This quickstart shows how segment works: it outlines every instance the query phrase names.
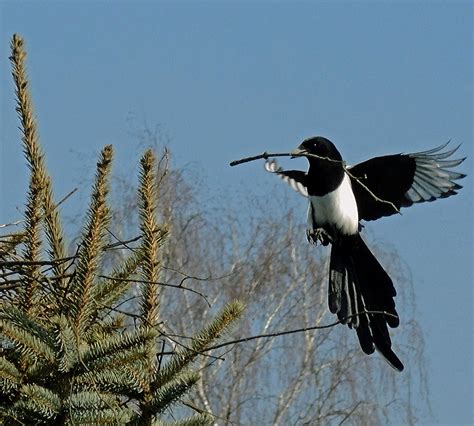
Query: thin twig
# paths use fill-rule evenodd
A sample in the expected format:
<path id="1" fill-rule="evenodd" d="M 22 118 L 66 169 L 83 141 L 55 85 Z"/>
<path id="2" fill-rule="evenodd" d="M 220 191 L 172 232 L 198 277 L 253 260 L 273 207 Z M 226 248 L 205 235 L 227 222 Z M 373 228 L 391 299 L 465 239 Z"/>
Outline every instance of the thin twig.
<path id="1" fill-rule="evenodd" d="M 57 280 L 70 277 L 74 274 L 70 273 L 66 273 L 64 274 L 51 276 L 38 279 L 36 281 L 41 282 L 47 279 L 48 280 Z M 1 286 L 4 284 L 10 285 L 11 284 L 16 284 L 18 285 L 24 282 L 24 278 L 19 278 L 17 279 L 5 279 L 0 286 L 0 289 L 4 287 Z M 16 272 L 16 274 L 20 273 L 21 271 L 20 272 Z"/>
<path id="2" fill-rule="evenodd" d="M 141 317 L 140 315 L 125 311 L 121 310 L 116 307 L 109 306 L 102 304 L 101 305 L 101 306 L 112 311 L 123 315 L 128 316 L 135 319 L 141 319 Z"/>
<path id="3" fill-rule="evenodd" d="M 244 163 L 260 159 L 265 159 L 265 160 L 271 157 L 290 156 L 292 155 L 289 153 L 269 153 L 265 152 L 261 154 L 256 156 L 248 157 L 238 160 L 232 161 L 229 166 L 235 166 Z"/>
<path id="4" fill-rule="evenodd" d="M 226 359 L 221 356 L 215 356 L 210 354 L 206 354 L 207 349 L 205 349 L 201 351 L 197 351 L 187 346 L 178 340 L 173 338 L 174 334 L 169 334 L 165 331 L 159 328 L 157 328 L 160 334 L 165 337 L 178 346 L 180 346 L 185 349 L 196 354 L 205 356 L 214 360 L 218 360 L 225 361 L 225 360 Z M 176 351 L 171 351 L 167 352 L 162 352 L 162 355 L 173 355 L 177 353 Z M 195 340 L 194 337 L 193 340 Z"/>
<path id="5" fill-rule="evenodd" d="M 184 277 L 181 281 L 180 285 L 185 281 L 189 279 L 206 282 L 211 281 L 218 281 L 228 277 L 232 276 L 234 272 L 230 272 L 222 275 L 216 276 L 208 275 L 210 276 L 203 277 L 193 276 L 174 268 L 162 265 L 161 268 L 165 270 L 179 274 L 183 276 Z"/>
<path id="6" fill-rule="evenodd" d="M 348 320 L 355 317 L 368 314 L 375 315 L 382 315 L 397 318 L 399 316 L 383 311 L 362 311 L 348 316 L 332 323 L 320 326 L 314 326 L 271 333 L 257 335 L 225 342 L 206 348 L 199 352 L 194 351 L 204 356 L 206 352 L 228 346 L 246 342 L 258 339 L 277 337 L 291 334 L 295 334 L 308 331 L 328 329 L 340 324 L 344 324 Z M 162 355 L 173 355 L 177 352 L 171 351 L 162 352 Z M 161 333 L 172 340 L 167 333 Z M 192 351 L 191 347 L 186 349 L 188 349 Z M 193 337 L 189 337 L 190 339 L 194 339 Z"/>
<path id="7" fill-rule="evenodd" d="M 72 190 L 58 202 L 54 208 L 55 209 L 56 209 L 70 197 L 79 189 L 77 187 Z"/>
<path id="8" fill-rule="evenodd" d="M 143 284 L 154 284 L 162 286 L 176 288 L 185 290 L 196 294 L 204 299 L 209 307 L 212 307 L 208 300 L 207 296 L 200 292 L 189 287 L 182 286 L 183 279 L 179 285 L 161 282 L 155 281 L 137 280 L 133 279 L 119 278 L 114 277 L 105 275 L 99 275 L 100 278 L 102 278 L 120 282 L 127 282 Z"/>
<path id="9" fill-rule="evenodd" d="M 384 311 L 362 311 L 355 314 L 351 315 L 339 320 L 329 324 L 320 326 L 314 326 L 290 330 L 272 333 L 257 335 L 226 342 L 216 345 L 210 347 L 203 350 L 203 352 L 209 351 L 230 345 L 235 344 L 241 343 L 253 340 L 264 338 L 276 337 L 291 334 L 299 333 L 314 330 L 319 330 L 331 328 L 339 324 L 343 324 L 348 320 L 355 317 L 368 314 L 389 316 L 391 317 L 398 318 L 398 316 L 389 313 Z"/>
<path id="10" fill-rule="evenodd" d="M 163 355 L 166 343 L 166 340 L 163 339 L 162 342 L 161 352 L 156 355 L 158 364 L 156 370 L 159 372 L 161 369 L 161 367 L 163 359 Z"/>
<path id="11" fill-rule="evenodd" d="M 344 170 L 346 174 L 347 174 L 359 184 L 377 201 L 382 203 L 389 204 L 398 214 L 402 214 L 398 208 L 391 202 L 387 200 L 382 199 L 377 196 L 364 184 L 362 182 L 360 179 L 350 173 L 346 167 L 344 167 Z"/>
<path id="12" fill-rule="evenodd" d="M 109 244 L 104 247 L 104 250 L 107 250 L 115 248 L 122 246 L 132 251 L 136 250 L 136 248 L 132 247 L 131 248 L 128 244 L 139 240 L 142 238 L 142 234 L 136 237 L 124 241 L 119 239 L 110 229 L 107 229 L 107 231 L 113 238 L 117 240 L 117 242 Z"/>
<path id="13" fill-rule="evenodd" d="M 354 180 L 358 182 L 376 201 L 386 204 L 390 205 L 397 213 L 401 214 L 400 210 L 392 202 L 380 198 L 371 191 L 360 179 L 349 172 L 345 163 L 343 160 L 337 160 L 309 153 L 300 154 L 282 153 L 269 153 L 265 152 L 261 154 L 256 156 L 248 157 L 238 160 L 232 161 L 229 166 L 235 166 L 244 163 L 260 159 L 267 159 L 272 157 L 289 156 L 298 157 L 302 156 L 311 157 L 332 162 L 341 163 L 345 172 Z"/>
<path id="14" fill-rule="evenodd" d="M 2 228 L 6 227 L 19 225 L 21 223 L 25 221 L 23 220 L 17 220 L 17 221 L 10 223 L 4 224 L 0 224 L 0 228 Z"/>
<path id="15" fill-rule="evenodd" d="M 338 426 L 341 426 L 356 410 L 361 404 L 366 403 L 365 401 L 359 401 L 352 409 L 352 410 L 348 412 L 345 416 L 340 422 Z"/>
<path id="16" fill-rule="evenodd" d="M 43 266 L 58 265 L 58 264 L 67 262 L 73 259 L 77 256 L 68 256 L 70 257 L 66 257 L 49 261 L 0 261 L 0 267 L 21 266 Z"/>

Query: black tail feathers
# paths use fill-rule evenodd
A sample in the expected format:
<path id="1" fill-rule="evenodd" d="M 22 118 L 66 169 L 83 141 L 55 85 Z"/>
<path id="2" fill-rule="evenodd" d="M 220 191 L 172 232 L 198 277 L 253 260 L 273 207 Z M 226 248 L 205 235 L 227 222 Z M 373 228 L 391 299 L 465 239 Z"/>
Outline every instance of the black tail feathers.
<path id="1" fill-rule="evenodd" d="M 328 300 L 330 312 L 337 314 L 339 320 L 346 324 L 351 328 L 355 328 L 362 350 L 367 354 L 373 353 L 375 349 L 380 352 L 392 367 L 400 371 L 405 367 L 391 348 L 391 341 L 387 326 L 394 328 L 399 325 L 399 319 L 395 307 L 394 299 L 396 292 L 391 279 L 364 242 L 358 233 L 353 236 L 343 236 L 333 243 L 331 252 Z M 356 315 L 368 311 L 377 313 L 368 313 Z"/>

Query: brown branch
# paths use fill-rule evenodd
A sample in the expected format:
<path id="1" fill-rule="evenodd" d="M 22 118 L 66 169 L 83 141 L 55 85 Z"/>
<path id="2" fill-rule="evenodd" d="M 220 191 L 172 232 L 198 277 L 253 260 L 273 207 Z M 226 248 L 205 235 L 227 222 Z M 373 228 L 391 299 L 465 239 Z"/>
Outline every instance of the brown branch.
<path id="1" fill-rule="evenodd" d="M 345 323 L 348 319 L 362 315 L 370 314 L 377 315 L 383 315 L 398 318 L 398 316 L 389 313 L 384 311 L 362 311 L 355 314 L 351 315 L 339 320 L 329 324 L 320 326 L 314 326 L 278 332 L 258 335 L 248 337 L 226 342 L 216 345 L 210 347 L 203 350 L 205 352 L 224 347 L 229 345 L 236 344 L 258 339 L 265 338 L 276 337 L 291 334 L 299 333 L 314 330 L 319 330 L 331 328 L 339 324 Z"/>
<path id="2" fill-rule="evenodd" d="M 398 208 L 391 202 L 387 200 L 382 199 L 377 196 L 364 184 L 362 182 L 360 179 L 350 173 L 346 167 L 344 167 L 344 170 L 346 174 L 347 174 L 359 184 L 377 201 L 382 203 L 389 204 L 397 213 L 402 214 Z"/>
<path id="3" fill-rule="evenodd" d="M 230 164 L 230 166 L 235 166 L 244 163 L 261 159 L 266 159 L 273 157 L 281 157 L 285 156 L 296 157 L 301 157 L 305 156 L 307 157 L 311 157 L 332 162 L 345 164 L 344 160 L 338 160 L 332 159 L 328 157 L 323 157 L 315 154 L 307 153 L 302 154 L 284 153 L 269 153 L 265 152 L 259 155 L 250 157 L 246 157 L 242 159 L 233 161 Z"/>
<path id="4" fill-rule="evenodd" d="M 196 354 L 205 356 L 214 360 L 226 361 L 222 356 L 216 356 L 204 353 L 208 351 L 207 349 L 200 351 L 196 351 L 190 347 L 187 346 L 178 340 L 173 337 L 176 336 L 180 336 L 175 334 L 170 334 L 163 330 L 159 328 L 157 328 L 161 336 L 165 337 L 175 344 L 187 350 Z M 175 355 L 179 352 L 173 351 L 169 351 L 165 352 L 163 351 L 158 355 Z M 191 337 L 185 337 L 190 339 L 195 340 L 195 338 Z"/>
<path id="5" fill-rule="evenodd" d="M 76 187 L 67 194 L 55 205 L 54 209 L 56 209 L 70 197 L 79 189 Z"/>
<path id="6" fill-rule="evenodd" d="M 154 284 L 166 287 L 170 287 L 175 288 L 186 290 L 196 294 L 204 299 L 209 307 L 212 307 L 206 295 L 198 291 L 182 285 L 184 278 L 179 285 L 155 281 L 138 280 L 134 279 L 118 278 L 110 276 L 103 275 L 99 275 L 100 278 L 108 279 L 110 280 L 122 282 L 128 282 L 140 284 Z"/>
<path id="7" fill-rule="evenodd" d="M 64 258 L 52 260 L 53 261 L 0 261 L 0 267 L 21 266 L 45 266 L 58 265 L 58 264 L 67 262 L 73 259 L 77 256 L 70 256 Z"/>
<path id="8" fill-rule="evenodd" d="M 258 339 L 276 337 L 304 332 L 308 331 L 328 329 L 344 323 L 350 319 L 357 316 L 370 314 L 375 315 L 383 315 L 398 318 L 396 315 L 383 311 L 362 311 L 346 317 L 332 323 L 320 326 L 314 326 L 266 334 L 262 334 L 234 340 L 215 345 L 204 349 L 201 351 L 194 351 L 198 354 L 206 356 L 211 356 L 204 353 L 206 352 L 228 346 L 246 342 Z M 194 350 L 173 339 L 170 334 L 165 333 L 159 330 L 161 334 L 177 344 L 189 350 L 193 351 Z M 164 351 L 159 354 L 162 356 L 175 355 L 176 351 Z M 214 357 L 217 359 L 223 359 L 220 357 Z M 190 339 L 195 339 L 192 337 L 186 337 Z"/>
<path id="9" fill-rule="evenodd" d="M 136 248 L 132 247 L 131 248 L 128 244 L 139 240 L 142 239 L 142 235 L 132 238 L 128 240 L 124 240 L 124 241 L 120 239 L 113 233 L 108 228 L 107 231 L 113 238 L 117 240 L 117 242 L 109 244 L 104 247 L 104 250 L 114 249 L 118 247 L 123 247 L 132 251 L 136 250 Z"/>
<path id="10" fill-rule="evenodd" d="M 229 166 L 235 166 L 244 163 L 260 159 L 267 159 L 271 157 L 288 156 L 298 157 L 303 156 L 316 158 L 332 162 L 341 163 L 345 172 L 353 179 L 359 183 L 376 201 L 386 204 L 389 204 L 397 213 L 401 214 L 400 210 L 391 202 L 380 198 L 376 195 L 357 177 L 353 175 L 349 172 L 345 163 L 343 160 L 335 160 L 327 157 L 323 157 L 315 154 L 308 153 L 302 154 L 280 153 L 271 153 L 264 152 L 264 153 L 256 156 L 248 157 L 238 160 L 232 161 Z"/>
<path id="11" fill-rule="evenodd" d="M 367 404 L 367 402 L 363 401 L 358 401 L 356 405 L 350 410 L 340 422 L 338 425 L 339 426 L 341 426 L 356 410 L 361 404 Z"/>
<path id="12" fill-rule="evenodd" d="M 72 190 L 65 196 L 55 205 L 54 209 L 56 209 L 70 197 L 79 189 L 77 188 L 75 188 Z M 0 228 L 19 225 L 25 221 L 23 218 L 22 220 L 18 220 L 10 223 L 4 224 L 0 224 Z"/>
<path id="13" fill-rule="evenodd" d="M 174 268 L 162 265 L 161 268 L 165 270 L 179 274 L 185 277 L 181 280 L 180 285 L 185 281 L 189 279 L 206 282 L 209 281 L 218 281 L 229 277 L 233 275 L 233 271 L 222 275 L 216 276 L 209 275 L 206 277 L 202 277 L 190 275 L 184 272 Z"/>
<path id="14" fill-rule="evenodd" d="M 65 278 L 69 278 L 75 274 L 71 273 L 67 273 L 65 274 L 57 275 L 40 278 L 36 278 L 38 282 L 51 281 L 57 280 Z M 0 289 L 4 289 L 4 284 L 7 288 L 10 284 L 15 286 L 11 288 L 13 288 L 21 284 L 24 280 L 23 278 L 18 278 L 20 279 L 5 279 L 0 285 Z M 20 272 L 16 272 L 17 275 Z"/>
<path id="15" fill-rule="evenodd" d="M 102 307 L 111 311 L 130 317 L 134 319 L 139 319 L 141 318 L 140 315 L 118 309 L 117 307 L 108 306 L 108 305 L 101 304 Z"/>
<path id="16" fill-rule="evenodd" d="M 260 159 L 265 159 L 265 160 L 271 157 L 290 156 L 292 155 L 289 153 L 269 153 L 265 152 L 261 154 L 256 156 L 248 157 L 230 162 L 231 167 L 244 163 Z"/>
<path id="17" fill-rule="evenodd" d="M 25 266 L 53 266 L 73 260 L 77 258 L 77 253 L 75 255 L 57 259 L 46 261 L 28 261 L 24 260 L 0 261 L 0 267 Z M 103 250 L 105 251 L 122 245 L 129 248 L 125 245 L 131 242 L 134 242 L 142 238 L 141 235 L 126 241 L 120 241 L 104 246 Z M 74 193 L 72 190 L 70 194 Z"/>

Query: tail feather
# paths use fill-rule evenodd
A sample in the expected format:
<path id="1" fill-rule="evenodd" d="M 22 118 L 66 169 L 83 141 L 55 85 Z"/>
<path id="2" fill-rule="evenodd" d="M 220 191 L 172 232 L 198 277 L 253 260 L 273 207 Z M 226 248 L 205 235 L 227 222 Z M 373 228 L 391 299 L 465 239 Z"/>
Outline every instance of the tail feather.
<path id="1" fill-rule="evenodd" d="M 391 348 L 391 341 L 387 326 L 393 328 L 399 326 L 399 319 L 395 307 L 394 299 L 396 292 L 391 279 L 359 235 L 344 237 L 333 244 L 331 252 L 328 301 L 330 311 L 337 314 L 339 320 L 346 324 L 351 328 L 355 328 L 362 350 L 368 354 L 373 353 L 375 349 L 382 354 L 392 367 L 400 371 L 404 368 L 401 362 Z M 390 315 L 372 314 L 355 315 L 367 311 L 385 312 Z"/>

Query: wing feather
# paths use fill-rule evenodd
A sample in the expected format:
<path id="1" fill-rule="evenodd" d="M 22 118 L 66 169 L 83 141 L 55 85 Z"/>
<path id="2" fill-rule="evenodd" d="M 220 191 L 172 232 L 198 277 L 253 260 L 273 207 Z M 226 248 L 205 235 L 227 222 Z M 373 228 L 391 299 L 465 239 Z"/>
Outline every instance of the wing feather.
<path id="1" fill-rule="evenodd" d="M 460 145 L 446 151 L 449 142 L 432 149 L 416 153 L 391 155 L 374 158 L 349 168 L 348 170 L 352 176 L 352 185 L 357 201 L 360 219 L 371 220 L 397 213 L 400 207 L 409 207 L 415 203 L 428 202 L 454 195 L 463 187 L 455 181 L 463 178 L 467 175 L 451 169 L 460 165 L 466 158 L 454 159 L 449 159 L 459 149 Z M 380 203 L 380 199 L 386 201 Z"/>
<path id="2" fill-rule="evenodd" d="M 275 159 L 265 161 L 265 170 L 269 172 L 278 174 L 282 179 L 284 181 L 289 184 L 290 187 L 297 192 L 306 197 L 308 197 L 308 194 L 306 185 L 307 173 L 299 170 L 285 170 L 281 167 L 280 167 Z"/>

